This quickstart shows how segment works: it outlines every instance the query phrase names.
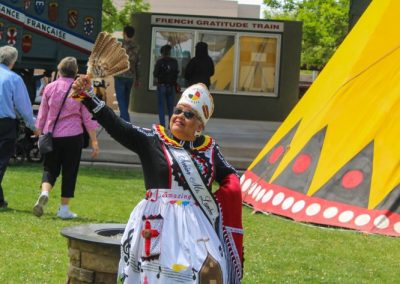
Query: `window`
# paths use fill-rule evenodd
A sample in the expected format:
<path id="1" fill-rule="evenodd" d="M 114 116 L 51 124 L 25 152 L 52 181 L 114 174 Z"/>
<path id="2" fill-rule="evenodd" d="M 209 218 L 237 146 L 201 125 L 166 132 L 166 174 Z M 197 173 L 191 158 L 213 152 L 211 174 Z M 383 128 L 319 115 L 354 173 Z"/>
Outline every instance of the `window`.
<path id="1" fill-rule="evenodd" d="M 172 48 L 171 53 L 171 57 L 177 58 L 179 69 L 178 82 L 181 86 L 185 86 L 185 81 L 184 76 L 185 68 L 189 61 L 191 57 L 191 53 L 193 48 L 194 42 L 194 32 L 190 31 L 172 31 L 169 29 L 158 29 L 153 32 L 153 37 L 151 61 L 150 76 L 149 85 L 150 89 L 155 89 L 155 84 L 154 79 L 152 74 L 154 66 L 156 62 L 160 57 L 160 50 L 163 45 L 169 44 Z"/>
<path id="2" fill-rule="evenodd" d="M 207 43 L 209 54 L 214 63 L 215 69 L 215 73 L 211 80 L 210 90 L 214 93 L 219 93 L 276 97 L 278 96 L 278 83 L 281 34 L 249 33 L 226 31 L 203 31 L 187 29 L 153 27 L 151 67 L 150 72 L 149 88 L 155 91 L 156 87 L 152 73 L 156 61 L 160 56 L 160 48 L 164 45 L 169 43 L 172 47 L 171 56 L 178 60 L 179 68 L 180 72 L 178 78 L 178 82 L 182 87 L 186 86 L 184 75 L 186 66 L 190 60 L 194 55 L 195 46 L 197 42 L 202 41 Z"/>
<path id="3" fill-rule="evenodd" d="M 235 36 L 231 35 L 211 33 L 199 33 L 198 41 L 202 41 L 208 44 L 209 55 L 212 59 L 214 63 L 215 70 L 215 74 L 211 79 L 211 84 L 210 88 L 214 91 L 230 91 L 230 93 L 234 91 L 234 67 L 235 45 Z"/>
<path id="4" fill-rule="evenodd" d="M 277 39 L 275 38 L 265 37 L 267 38 L 252 36 L 241 36 L 240 39 L 239 76 L 237 92 L 254 93 L 267 93 L 272 95 L 276 93 L 277 45 Z"/>

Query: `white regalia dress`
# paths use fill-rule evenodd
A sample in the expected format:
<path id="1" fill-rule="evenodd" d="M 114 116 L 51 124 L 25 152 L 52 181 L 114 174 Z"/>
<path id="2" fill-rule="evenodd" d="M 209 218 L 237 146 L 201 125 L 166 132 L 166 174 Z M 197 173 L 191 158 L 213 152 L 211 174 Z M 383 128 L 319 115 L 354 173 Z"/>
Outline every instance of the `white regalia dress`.
<path id="1" fill-rule="evenodd" d="M 165 284 L 182 283 L 203 283 L 230 284 L 229 279 L 232 272 L 228 269 L 230 261 L 227 248 L 219 235 L 223 234 L 221 225 L 214 229 L 192 194 L 187 188 L 187 182 L 181 182 L 184 178 L 167 147 L 182 147 L 182 145 L 169 139 L 162 128 L 158 126 L 155 130 L 163 148 L 164 157 L 168 165 L 170 188 L 156 189 L 148 189 L 145 198 L 135 207 L 130 216 L 122 239 L 121 258 L 119 268 L 119 275 L 125 284 L 150 283 L 161 283 Z M 216 144 L 212 138 L 207 137 L 204 144 L 199 145 L 195 151 L 191 151 L 192 155 L 198 154 L 198 159 L 193 157 L 196 165 L 207 171 L 206 167 L 212 172 Z"/>

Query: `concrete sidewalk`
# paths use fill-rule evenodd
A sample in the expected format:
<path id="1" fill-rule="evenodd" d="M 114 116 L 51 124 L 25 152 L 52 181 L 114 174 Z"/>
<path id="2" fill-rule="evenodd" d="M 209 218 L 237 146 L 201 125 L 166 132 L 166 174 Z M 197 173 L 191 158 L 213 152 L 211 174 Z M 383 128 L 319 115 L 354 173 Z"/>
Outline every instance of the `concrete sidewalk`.
<path id="1" fill-rule="evenodd" d="M 281 122 L 271 122 L 227 119 L 211 118 L 206 127 L 204 133 L 209 135 L 216 139 L 225 158 L 234 166 L 239 170 L 245 170 L 261 150 L 279 126 Z M 90 149 L 84 149 L 82 156 L 82 164 L 89 165 L 130 168 L 140 166 L 140 161 L 137 155 L 120 145 L 107 134 L 104 130 L 99 130 L 98 137 L 100 148 L 100 155 L 95 159 L 90 158 Z M 136 113 L 131 113 L 131 119 L 135 125 L 150 128 L 153 124 L 158 123 L 158 115 L 154 114 Z"/>

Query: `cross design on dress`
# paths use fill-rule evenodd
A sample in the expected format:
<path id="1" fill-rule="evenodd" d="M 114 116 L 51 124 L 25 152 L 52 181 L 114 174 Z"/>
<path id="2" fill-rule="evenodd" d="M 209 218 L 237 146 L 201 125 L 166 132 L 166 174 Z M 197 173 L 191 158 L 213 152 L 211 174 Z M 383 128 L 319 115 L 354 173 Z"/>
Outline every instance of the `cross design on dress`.
<path id="1" fill-rule="evenodd" d="M 142 236 L 145 240 L 145 252 L 146 256 L 150 256 L 151 250 L 151 239 L 156 237 L 160 235 L 159 231 L 151 228 L 151 224 L 149 220 L 147 220 L 146 219 L 144 228 L 141 233 Z"/>

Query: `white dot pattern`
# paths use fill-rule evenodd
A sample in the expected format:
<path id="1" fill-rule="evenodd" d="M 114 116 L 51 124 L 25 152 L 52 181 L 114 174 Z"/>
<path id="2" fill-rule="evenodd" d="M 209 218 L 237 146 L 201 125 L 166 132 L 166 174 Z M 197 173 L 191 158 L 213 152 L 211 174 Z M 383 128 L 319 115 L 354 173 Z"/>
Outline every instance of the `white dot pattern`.
<path id="1" fill-rule="evenodd" d="M 274 193 L 275 192 L 271 189 L 263 196 L 265 197 L 263 197 L 261 202 L 263 203 L 267 203 L 272 197 Z"/>
<path id="2" fill-rule="evenodd" d="M 394 224 L 394 231 L 400 234 L 400 222 L 398 222 Z"/>
<path id="3" fill-rule="evenodd" d="M 290 197 L 286 198 L 284 202 L 282 204 L 282 209 L 284 210 L 288 210 L 293 204 L 295 200 L 293 197 Z"/>
<path id="4" fill-rule="evenodd" d="M 360 226 L 364 226 L 366 225 L 370 222 L 371 218 L 368 214 L 362 214 L 358 216 L 357 216 L 354 222 L 355 224 L 356 225 L 362 227 Z"/>
<path id="5" fill-rule="evenodd" d="M 250 196 L 258 185 L 257 183 L 253 183 L 251 186 L 249 191 L 248 193 Z"/>
<path id="6" fill-rule="evenodd" d="M 251 181 L 253 180 L 249 179 L 245 181 L 242 186 L 242 192 L 246 192 L 251 184 L 253 182 Z"/>
<path id="7" fill-rule="evenodd" d="M 275 196 L 272 201 L 272 205 L 277 206 L 282 203 L 283 199 L 284 201 L 285 195 L 283 193 L 279 193 L 276 195 Z"/>
<path id="8" fill-rule="evenodd" d="M 323 213 L 323 217 L 327 219 L 330 219 L 334 217 L 338 214 L 339 211 L 337 207 L 330 207 L 326 209 L 325 209 Z"/>
<path id="9" fill-rule="evenodd" d="M 305 206 L 305 202 L 304 200 L 300 200 L 296 202 L 293 206 L 291 211 L 293 212 L 291 213 L 299 213 Z"/>
<path id="10" fill-rule="evenodd" d="M 376 228 L 381 229 L 385 229 L 390 226 L 389 225 L 390 223 L 388 218 L 384 215 L 380 215 L 374 219 L 374 224 Z"/>
<path id="11" fill-rule="evenodd" d="M 253 199 L 255 199 L 260 191 L 262 187 L 259 185 L 254 191 L 252 195 Z"/>
<path id="12" fill-rule="evenodd" d="M 314 204 L 309 205 L 306 210 L 306 215 L 310 216 L 314 216 L 318 214 L 319 213 L 321 209 L 321 205 L 317 203 L 312 203 Z"/>
<path id="13" fill-rule="evenodd" d="M 258 194 L 256 198 L 256 201 L 260 201 L 261 197 L 262 198 L 266 191 L 265 189 L 262 189 Z"/>
<path id="14" fill-rule="evenodd" d="M 272 205 L 277 206 L 281 205 L 282 210 L 290 210 L 294 214 L 300 213 L 304 208 L 306 208 L 305 213 L 308 216 L 315 216 L 321 213 L 323 218 L 327 219 L 331 219 L 337 216 L 340 223 L 348 223 L 354 219 L 354 226 L 361 227 L 365 226 L 371 222 L 372 218 L 370 214 L 366 213 L 361 214 L 355 217 L 356 213 L 350 210 L 341 209 L 335 206 L 331 206 L 323 210 L 321 204 L 315 202 L 306 207 L 306 201 L 304 200 L 296 200 L 295 197 L 287 196 L 282 192 L 275 193 L 273 189 L 265 189 L 260 185 L 244 175 L 242 175 L 240 179 L 241 189 L 243 193 L 249 190 L 248 194 L 257 202 L 266 203 L 272 200 Z M 384 215 L 380 215 L 373 219 L 373 223 L 376 228 L 382 230 L 388 229 L 391 225 L 391 219 Z M 395 233 L 400 235 L 400 221 L 393 224 L 392 228 Z"/>
<path id="15" fill-rule="evenodd" d="M 241 186 L 246 179 L 246 176 L 243 174 L 240 178 L 240 184 Z"/>
<path id="16" fill-rule="evenodd" d="M 346 223 L 352 220 L 354 216 L 354 213 L 352 211 L 348 210 L 343 212 L 339 215 L 338 221 L 342 223 Z"/>

